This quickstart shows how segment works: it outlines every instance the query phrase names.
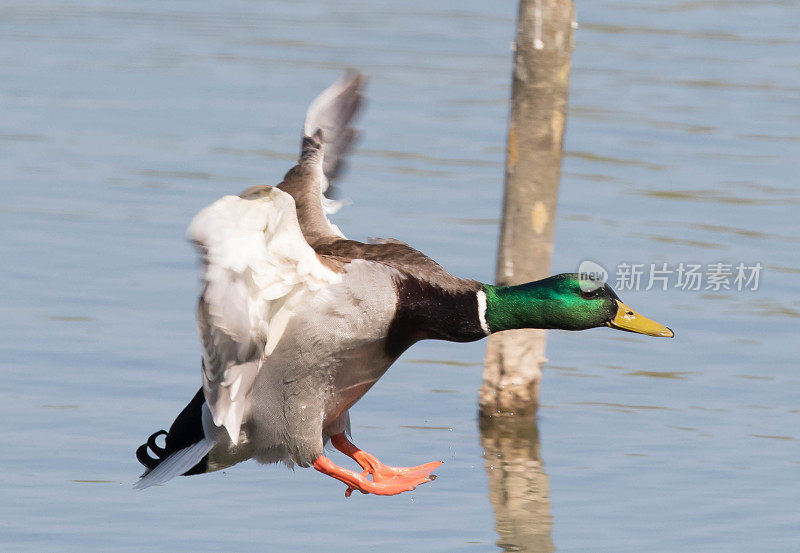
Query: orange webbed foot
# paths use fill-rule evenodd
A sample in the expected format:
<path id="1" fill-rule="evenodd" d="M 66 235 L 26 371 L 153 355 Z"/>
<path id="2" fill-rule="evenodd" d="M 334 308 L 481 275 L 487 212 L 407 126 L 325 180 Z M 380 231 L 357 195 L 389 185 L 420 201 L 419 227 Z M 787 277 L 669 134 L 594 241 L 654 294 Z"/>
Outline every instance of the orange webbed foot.
<path id="1" fill-rule="evenodd" d="M 365 452 L 361 451 L 355 458 L 364 469 L 364 474 L 372 474 L 374 479 L 389 480 L 394 478 L 407 477 L 423 477 L 432 476 L 434 480 L 436 475 L 430 475 L 433 471 L 442 465 L 441 461 L 430 462 L 425 464 L 412 467 L 397 467 L 385 465 L 373 456 Z"/>
<path id="2" fill-rule="evenodd" d="M 371 473 L 366 470 L 361 474 L 338 466 L 326 457 L 320 456 L 312 463 L 315 469 L 341 481 L 349 486 L 344 494 L 349 497 L 354 489 L 364 494 L 387 495 L 396 495 L 403 492 L 413 490 L 420 485 L 434 480 L 436 476 L 430 473 L 442 464 L 438 462 L 430 463 L 416 467 L 409 467 L 405 473 L 395 472 L 406 468 L 399 468 L 382 466 L 385 470 L 375 473 Z M 371 475 L 372 481 L 367 477 Z"/>
<path id="3" fill-rule="evenodd" d="M 422 465 L 410 467 L 396 467 L 385 465 L 374 456 L 358 448 L 348 440 L 344 434 L 331 435 L 331 443 L 340 451 L 351 457 L 364 469 L 361 474 L 337 466 L 324 456 L 320 456 L 314 463 L 314 467 L 319 471 L 338 479 L 348 485 L 345 495 L 349 497 L 354 490 L 379 495 L 395 495 L 406 491 L 410 491 L 422 484 L 432 481 L 437 477 L 431 473 L 443 463 L 439 461 L 426 463 Z M 367 476 L 373 476 L 371 481 Z"/>

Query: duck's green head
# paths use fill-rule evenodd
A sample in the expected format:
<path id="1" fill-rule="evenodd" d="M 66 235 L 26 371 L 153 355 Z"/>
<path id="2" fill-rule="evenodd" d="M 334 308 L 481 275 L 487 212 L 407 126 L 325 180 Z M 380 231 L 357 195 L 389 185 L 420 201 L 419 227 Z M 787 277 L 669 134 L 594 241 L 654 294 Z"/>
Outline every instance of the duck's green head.
<path id="1" fill-rule="evenodd" d="M 654 336 L 673 337 L 674 333 L 669 328 L 640 315 L 624 304 L 608 284 L 576 273 L 565 273 L 522 285 L 505 287 L 485 285 L 486 303 L 485 320 L 491 332 L 522 328 L 532 328 L 580 330 L 604 326 Z"/>

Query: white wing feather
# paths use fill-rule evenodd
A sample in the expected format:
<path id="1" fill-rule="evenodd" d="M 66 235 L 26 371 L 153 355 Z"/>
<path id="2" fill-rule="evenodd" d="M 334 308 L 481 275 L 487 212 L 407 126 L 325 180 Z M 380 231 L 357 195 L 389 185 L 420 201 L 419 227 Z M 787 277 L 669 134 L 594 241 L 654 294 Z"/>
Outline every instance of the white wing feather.
<path id="1" fill-rule="evenodd" d="M 264 187 L 259 197 L 247 200 L 237 196 L 223 197 L 197 214 L 187 230 L 187 237 L 199 246 L 204 262 L 204 289 L 200 302 L 198 322 L 203 348 L 203 387 L 206 400 L 216 425 L 225 427 L 233 443 L 238 443 L 241 425 L 249 404 L 249 394 L 264 357 L 271 354 L 296 310 L 301 306 L 304 296 L 340 280 L 341 276 L 325 267 L 305 240 L 298 224 L 294 201 L 290 195 L 273 187 Z"/>
<path id="2" fill-rule="evenodd" d="M 310 137 L 314 136 L 317 130 L 321 130 L 325 150 L 322 170 L 328 179 L 334 180 L 342 169 L 344 158 L 359 136 L 359 132 L 350 125 L 360 112 L 364 99 L 365 76 L 355 73 L 348 73 L 317 96 L 312 102 L 307 110 L 303 136 Z M 324 182 L 322 192 L 326 191 L 328 182 Z"/>

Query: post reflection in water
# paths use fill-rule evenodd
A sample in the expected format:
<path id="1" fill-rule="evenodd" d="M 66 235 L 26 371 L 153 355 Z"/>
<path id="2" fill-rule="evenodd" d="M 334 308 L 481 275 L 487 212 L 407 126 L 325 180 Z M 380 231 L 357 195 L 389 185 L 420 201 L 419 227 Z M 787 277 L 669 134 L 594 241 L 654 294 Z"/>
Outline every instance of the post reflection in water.
<path id="1" fill-rule="evenodd" d="M 499 535 L 497 543 L 505 552 L 550 553 L 556 550 L 552 541 L 552 520 L 549 496 L 549 480 L 543 469 L 539 448 L 539 434 L 535 416 L 480 417 L 481 440 L 489 484 L 490 500 L 493 506 L 496 522 L 496 530 Z"/>

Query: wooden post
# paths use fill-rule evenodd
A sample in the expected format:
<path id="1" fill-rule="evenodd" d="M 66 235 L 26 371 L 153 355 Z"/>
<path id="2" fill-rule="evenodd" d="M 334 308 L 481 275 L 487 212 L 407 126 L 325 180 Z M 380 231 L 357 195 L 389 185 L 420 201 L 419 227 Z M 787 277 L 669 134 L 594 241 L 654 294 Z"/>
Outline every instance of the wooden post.
<path id="1" fill-rule="evenodd" d="M 503 217 L 496 275 L 497 284 L 513 285 L 543 278 L 550 274 L 553 235 L 566 115 L 569 75 L 573 42 L 574 0 L 520 0 L 513 70 L 513 81 L 507 149 Z M 513 330 L 491 336 L 488 343 L 483 382 L 479 398 L 481 415 L 490 415 L 535 412 L 541 375 L 540 364 L 544 361 L 546 335 L 544 330 Z"/>

